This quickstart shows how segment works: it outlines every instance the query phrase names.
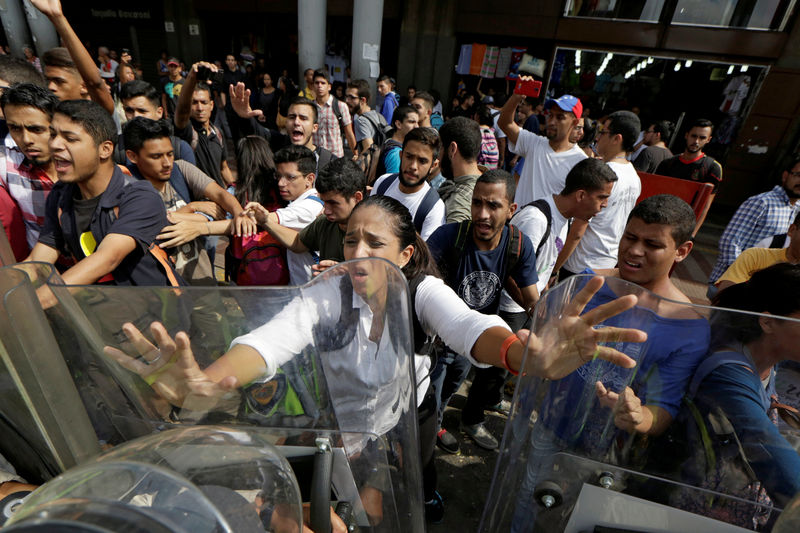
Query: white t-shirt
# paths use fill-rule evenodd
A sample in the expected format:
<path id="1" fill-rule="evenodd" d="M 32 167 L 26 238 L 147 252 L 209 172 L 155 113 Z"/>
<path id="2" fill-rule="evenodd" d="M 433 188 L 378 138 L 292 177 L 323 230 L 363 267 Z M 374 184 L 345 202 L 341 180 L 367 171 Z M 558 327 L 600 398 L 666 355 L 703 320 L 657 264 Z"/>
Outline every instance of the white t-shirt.
<path id="1" fill-rule="evenodd" d="M 398 177 L 385 191 L 385 195 L 394 198 L 403 204 L 409 211 L 413 219 L 423 199 L 431 187 L 426 181 L 420 190 L 414 193 L 408 194 L 402 192 L 399 188 L 400 181 Z M 445 223 L 446 219 L 445 205 L 440 198 L 427 215 L 423 223 L 422 230 L 420 234 L 423 240 L 427 241 L 428 237 L 439 227 Z M 385 174 L 374 183 L 371 195 L 375 195 L 380 185 L 390 174 Z"/>
<path id="2" fill-rule="evenodd" d="M 568 219 L 561 214 L 551 196 L 545 199 L 550 206 L 551 214 L 551 226 L 549 235 L 536 258 L 536 268 L 539 279 L 536 285 L 540 295 L 544 292 L 560 251 L 563 247 L 568 231 Z M 519 229 L 530 241 L 535 250 L 538 246 L 547 228 L 547 219 L 543 212 L 535 206 L 528 206 L 517 212 L 511 219 L 511 223 Z M 509 312 L 520 312 L 525 311 L 503 290 L 501 297 L 500 309 Z"/>
<path id="3" fill-rule="evenodd" d="M 323 209 L 323 203 L 309 197 L 318 197 L 316 190 L 311 188 L 286 206 L 275 211 L 278 217 L 279 224 L 285 227 L 299 231 L 313 222 Z M 297 253 L 287 250 L 287 261 L 289 269 L 291 285 L 302 285 L 309 281 L 312 276 L 311 266 L 316 263 L 314 256 L 309 252 Z"/>
<path id="4" fill-rule="evenodd" d="M 506 138 L 505 132 L 498 126 L 498 122 L 500 114 L 500 110 L 492 110 L 493 124 L 493 129 L 496 139 Z"/>
<path id="5" fill-rule="evenodd" d="M 563 190 L 567 174 L 575 164 L 588 157 L 576 144 L 571 149 L 561 152 L 555 152 L 550 146 L 548 139 L 525 130 L 520 130 L 516 143 L 512 143 L 509 138 L 509 148 L 511 152 L 526 157 L 516 190 L 515 201 L 520 206 L 541 198 L 549 198 L 554 194 L 558 194 Z"/>
<path id="6" fill-rule="evenodd" d="M 607 206 L 591 219 L 585 233 L 575 250 L 565 263 L 565 268 L 574 273 L 579 273 L 588 267 L 593 270 L 614 268 L 618 260 L 618 247 L 629 215 L 641 193 L 641 182 L 637 173 L 632 164 L 628 162 L 624 163 L 609 162 L 608 164 L 616 174 L 619 179 L 614 184 Z"/>

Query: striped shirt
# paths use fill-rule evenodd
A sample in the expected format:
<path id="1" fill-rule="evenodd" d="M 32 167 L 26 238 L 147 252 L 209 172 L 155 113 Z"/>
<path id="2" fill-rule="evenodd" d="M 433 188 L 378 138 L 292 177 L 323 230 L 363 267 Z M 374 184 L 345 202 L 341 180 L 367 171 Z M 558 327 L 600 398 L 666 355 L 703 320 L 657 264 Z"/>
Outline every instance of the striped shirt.
<path id="1" fill-rule="evenodd" d="M 496 138 L 490 126 L 481 126 L 480 128 L 482 137 L 481 144 L 481 149 L 477 161 L 478 164 L 486 166 L 489 169 L 496 169 L 499 162 L 499 152 Z"/>
<path id="2" fill-rule="evenodd" d="M 338 104 L 342 120 L 342 125 L 345 126 L 352 123 L 351 116 L 347 105 L 340 101 L 335 101 L 333 95 L 330 95 L 327 101 L 323 106 L 315 102 L 318 112 L 318 128 L 317 132 L 313 133 L 313 143 L 317 146 L 322 146 L 338 157 L 344 157 L 344 140 L 342 137 L 342 132 L 333 107 L 334 101 Z"/>
<path id="3" fill-rule="evenodd" d="M 4 140 L 5 163 L 0 172 L 0 183 L 17 203 L 22 213 L 26 229 L 26 239 L 31 249 L 37 243 L 39 234 L 44 226 L 46 199 L 53 187 L 54 183 L 42 168 L 30 164 L 13 140 L 9 133 Z"/>
<path id="4" fill-rule="evenodd" d="M 750 197 L 739 207 L 720 238 L 719 245 L 719 255 L 710 276 L 709 283 L 715 283 L 727 269 L 744 250 L 752 247 L 763 238 L 786 232 L 800 208 L 800 202 L 792 203 L 782 186 L 778 185 L 769 191 Z"/>

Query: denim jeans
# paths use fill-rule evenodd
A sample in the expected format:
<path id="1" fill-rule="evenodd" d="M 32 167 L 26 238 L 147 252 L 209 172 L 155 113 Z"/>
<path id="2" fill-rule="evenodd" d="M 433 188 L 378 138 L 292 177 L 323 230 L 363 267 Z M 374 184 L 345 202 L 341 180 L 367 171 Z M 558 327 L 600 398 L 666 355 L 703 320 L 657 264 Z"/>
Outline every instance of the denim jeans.
<path id="1" fill-rule="evenodd" d="M 543 423 L 539 422 L 534 426 L 531 435 L 531 447 L 525 467 L 525 477 L 517 495 L 516 503 L 512 520 L 511 533 L 525 533 L 533 531 L 535 521 L 539 508 L 539 503 L 534 500 L 534 494 L 537 484 L 547 478 L 548 473 L 552 470 L 555 455 L 564 449 L 564 445 L 554 432 L 545 427 Z"/>
<path id="2" fill-rule="evenodd" d="M 431 375 L 431 386 L 433 387 L 437 403 L 438 428 L 441 428 L 442 417 L 445 409 L 451 398 L 459 388 L 465 379 L 470 369 L 471 364 L 467 358 L 457 354 L 448 348 L 441 351 Z"/>

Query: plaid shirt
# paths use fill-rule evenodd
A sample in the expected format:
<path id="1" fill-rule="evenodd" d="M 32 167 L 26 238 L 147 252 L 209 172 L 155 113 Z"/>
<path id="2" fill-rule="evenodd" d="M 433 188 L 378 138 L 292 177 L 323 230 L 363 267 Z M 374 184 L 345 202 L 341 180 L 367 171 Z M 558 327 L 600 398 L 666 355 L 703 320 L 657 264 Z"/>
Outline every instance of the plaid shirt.
<path id="1" fill-rule="evenodd" d="M 800 208 L 800 201 L 792 205 L 784 189 L 780 186 L 776 186 L 771 190 L 749 198 L 740 206 L 727 226 L 719 242 L 719 256 L 710 276 L 709 283 L 715 283 L 735 260 L 743 250 L 750 248 L 763 238 L 787 232 L 789 226 Z"/>
<path id="2" fill-rule="evenodd" d="M 320 146 L 327 149 L 337 157 L 344 157 L 344 141 L 337 117 L 333 109 L 334 97 L 330 95 L 325 105 L 321 105 L 315 102 L 318 112 L 318 128 L 317 132 L 313 134 L 313 141 L 316 146 Z M 344 103 L 339 101 L 338 103 L 342 120 L 344 126 L 351 124 L 352 120 L 348 107 Z"/>
<path id="3" fill-rule="evenodd" d="M 38 241 L 38 237 L 44 224 L 46 199 L 54 184 L 47 174 L 41 168 L 31 165 L 14 142 L 9 133 L 4 140 L 5 163 L 0 170 L 0 183 L 17 203 L 23 215 L 26 228 L 26 236 L 28 244 L 32 249 Z"/>

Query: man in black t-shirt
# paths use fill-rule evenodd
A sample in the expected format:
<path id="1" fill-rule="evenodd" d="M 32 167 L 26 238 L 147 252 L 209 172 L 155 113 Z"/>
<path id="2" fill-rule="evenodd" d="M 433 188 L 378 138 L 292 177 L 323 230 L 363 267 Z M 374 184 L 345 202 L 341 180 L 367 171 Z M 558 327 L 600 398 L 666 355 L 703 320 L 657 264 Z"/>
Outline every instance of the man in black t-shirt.
<path id="1" fill-rule="evenodd" d="M 176 135 L 190 144 L 195 153 L 196 166 L 216 181 L 225 189 L 235 181 L 227 162 L 227 152 L 224 138 L 221 131 L 210 122 L 214 106 L 212 91 L 208 85 L 197 77 L 198 68 L 203 66 L 215 73 L 218 68 L 212 64 L 204 62 L 199 62 L 192 65 L 184 84 L 177 106 L 174 121 Z"/>
<path id="2" fill-rule="evenodd" d="M 671 122 L 665 121 L 659 121 L 650 125 L 644 133 L 642 142 L 646 146 L 632 162 L 634 167 L 637 171 L 649 173 L 654 173 L 662 161 L 673 156 L 672 152 L 667 147 L 666 142 L 670 139 L 674 126 Z"/>
<path id="3" fill-rule="evenodd" d="M 225 67 L 221 86 L 220 95 L 221 100 L 224 105 L 224 111 L 234 143 L 238 143 L 238 140 L 243 136 L 238 126 L 238 121 L 228 96 L 231 85 L 235 87 L 240 82 L 245 82 L 245 74 L 240 68 L 234 54 L 227 54 L 225 61 Z"/>
<path id="4" fill-rule="evenodd" d="M 710 201 L 698 221 L 695 231 L 700 228 L 706 216 L 708 210 L 715 197 L 722 179 L 722 169 L 720 164 L 713 158 L 703 153 L 702 148 L 711 141 L 712 137 L 713 124 L 707 119 L 699 119 L 694 122 L 689 130 L 685 135 L 686 147 L 682 154 L 666 159 L 659 164 L 655 173 L 661 175 L 698 182 L 711 183 L 714 187 Z"/>
<path id="5" fill-rule="evenodd" d="M 83 100 L 60 102 L 52 119 L 50 146 L 59 179 L 47 199 L 45 226 L 27 261 L 40 261 L 53 264 L 61 253 L 77 262 L 61 276 L 67 285 L 82 285 L 107 282 L 120 285 L 163 286 L 184 284 L 166 259 L 166 255 L 154 242 L 167 220 L 162 200 L 148 182 L 127 183 L 133 179 L 126 177 L 112 159 L 116 126 L 108 113 L 96 103 Z"/>

